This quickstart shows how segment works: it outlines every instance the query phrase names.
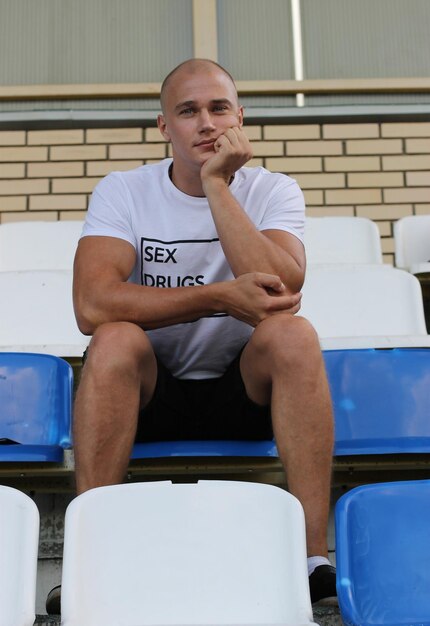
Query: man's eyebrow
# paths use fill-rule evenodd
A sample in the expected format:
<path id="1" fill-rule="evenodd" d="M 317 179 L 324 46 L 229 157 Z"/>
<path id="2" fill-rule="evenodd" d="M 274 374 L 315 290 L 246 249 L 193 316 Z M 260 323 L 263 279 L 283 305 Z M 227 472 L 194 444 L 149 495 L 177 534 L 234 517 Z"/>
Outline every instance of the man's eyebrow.
<path id="1" fill-rule="evenodd" d="M 233 106 L 232 102 L 229 99 L 225 98 L 220 98 L 216 99 L 213 99 L 209 102 L 213 105 L 218 105 L 223 104 L 227 105 L 231 107 Z M 196 101 L 191 100 L 187 100 L 179 103 L 175 106 L 175 111 L 185 107 L 192 107 L 196 106 Z"/>
<path id="2" fill-rule="evenodd" d="M 184 101 L 179 103 L 175 106 L 175 110 L 178 110 L 184 107 L 191 107 L 195 105 L 195 101 L 190 100 L 188 101 Z"/>

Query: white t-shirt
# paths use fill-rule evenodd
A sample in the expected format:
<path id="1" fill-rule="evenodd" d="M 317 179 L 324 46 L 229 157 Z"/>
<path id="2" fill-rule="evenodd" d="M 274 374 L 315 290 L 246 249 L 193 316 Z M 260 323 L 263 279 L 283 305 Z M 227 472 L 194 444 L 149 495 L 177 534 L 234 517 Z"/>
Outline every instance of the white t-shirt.
<path id="1" fill-rule="evenodd" d="M 136 263 L 129 280 L 138 284 L 163 288 L 209 284 L 234 278 L 222 250 L 209 206 L 205 197 L 193 197 L 182 192 L 171 182 L 168 171 L 172 159 L 166 159 L 156 165 L 146 165 L 130 171 L 111 173 L 96 186 L 92 196 L 82 236 L 113 236 L 127 241 L 136 249 Z M 210 378 L 220 376 L 250 337 L 253 330 L 249 325 L 223 313 L 190 322 L 147 331 L 155 352 L 162 362 L 179 378 Z M 304 202 L 303 195 L 296 181 L 282 174 L 272 173 L 262 167 L 250 168 L 243 167 L 237 172 L 230 186 L 231 192 L 259 230 L 277 229 L 289 232 L 303 241 L 304 225 Z"/>

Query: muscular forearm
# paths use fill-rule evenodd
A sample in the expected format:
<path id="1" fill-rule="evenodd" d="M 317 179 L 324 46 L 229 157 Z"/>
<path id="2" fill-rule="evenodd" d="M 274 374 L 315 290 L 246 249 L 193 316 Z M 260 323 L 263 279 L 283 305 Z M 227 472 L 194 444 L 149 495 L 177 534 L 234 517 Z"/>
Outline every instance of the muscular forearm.
<path id="1" fill-rule="evenodd" d="M 191 322 L 200 318 L 218 313 L 225 313 L 254 326 L 267 317 L 279 313 L 296 313 L 300 306 L 300 294 L 290 294 L 277 276 L 257 273 L 245 274 L 234 280 L 215 283 L 209 285 L 163 289 L 141 286 L 125 282 L 99 284 L 96 289 L 82 289 L 75 285 L 74 294 L 75 312 L 79 327 L 84 334 L 93 334 L 97 327 L 103 323 L 125 321 L 135 323 L 146 329 L 153 329 L 180 323 Z"/>
<path id="2" fill-rule="evenodd" d="M 192 321 L 201 317 L 216 313 L 221 306 L 218 294 L 218 289 L 212 285 L 173 288 L 165 289 L 144 286 L 123 282 L 110 282 L 91 290 L 89 284 L 87 289 L 75 287 L 74 296 L 75 315 L 80 329 L 85 334 L 92 334 L 99 325 L 109 322 L 126 321 L 138 324 L 145 329 L 152 329 L 180 323 Z"/>
<path id="3" fill-rule="evenodd" d="M 219 179 L 208 179 L 203 181 L 203 187 L 208 200 L 224 252 L 235 276 L 241 275 L 248 272 L 263 272 L 279 276 L 290 291 L 295 292 L 301 289 L 303 281 L 304 269 L 295 258 L 258 230 L 232 195 L 227 184 Z"/>

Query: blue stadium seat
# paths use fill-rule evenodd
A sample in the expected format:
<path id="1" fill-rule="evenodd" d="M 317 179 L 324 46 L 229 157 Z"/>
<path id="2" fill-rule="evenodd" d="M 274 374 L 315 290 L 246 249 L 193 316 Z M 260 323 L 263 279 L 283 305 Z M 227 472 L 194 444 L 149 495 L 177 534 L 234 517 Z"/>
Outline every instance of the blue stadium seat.
<path id="1" fill-rule="evenodd" d="M 367 349 L 363 350 L 343 350 L 325 351 L 324 356 L 333 400 L 335 419 L 335 456 L 400 453 L 430 453 L 430 350 L 423 348 L 384 350 Z"/>
<path id="2" fill-rule="evenodd" d="M 337 581 L 339 604 L 343 623 L 347 626 L 430 626 L 430 480 L 385 483 L 361 486 L 353 489 L 338 500 L 335 513 Z"/>
<path id="3" fill-rule="evenodd" d="M 278 453 L 274 440 L 254 441 L 234 441 L 230 440 L 222 441 L 217 440 L 215 441 L 178 441 L 139 443 L 134 444 L 131 459 L 178 457 L 232 457 L 236 456 L 245 457 L 277 457 Z"/>
<path id="4" fill-rule="evenodd" d="M 423 348 L 396 348 L 387 350 L 373 349 L 324 351 L 324 355 L 333 403 L 335 419 L 335 456 L 410 453 L 425 453 L 430 451 L 430 350 Z M 274 440 L 266 441 L 185 441 L 138 443 L 133 448 L 132 459 L 179 457 L 278 457 L 278 452 Z"/>
<path id="5" fill-rule="evenodd" d="M 59 462 L 63 461 L 63 449 L 71 447 L 71 412 L 73 379 L 72 368 L 67 362 L 55 356 L 39 354 L 2 352 L 0 356 L 0 462 L 8 461 Z"/>

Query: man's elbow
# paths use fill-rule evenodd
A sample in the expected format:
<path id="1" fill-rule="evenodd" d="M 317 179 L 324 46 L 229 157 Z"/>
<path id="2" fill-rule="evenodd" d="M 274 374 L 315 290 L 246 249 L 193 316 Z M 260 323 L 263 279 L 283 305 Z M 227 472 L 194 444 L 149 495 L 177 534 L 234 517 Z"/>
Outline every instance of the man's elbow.
<path id="1" fill-rule="evenodd" d="M 81 333 L 85 335 L 93 335 L 96 329 L 100 324 L 100 320 L 97 319 L 97 315 L 93 308 L 87 304 L 79 304 L 75 302 L 74 307 L 74 311 L 77 325 Z"/>

